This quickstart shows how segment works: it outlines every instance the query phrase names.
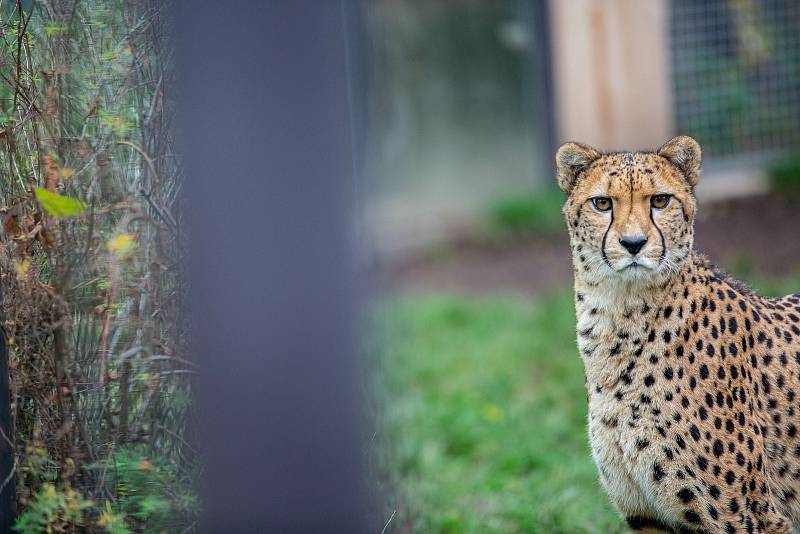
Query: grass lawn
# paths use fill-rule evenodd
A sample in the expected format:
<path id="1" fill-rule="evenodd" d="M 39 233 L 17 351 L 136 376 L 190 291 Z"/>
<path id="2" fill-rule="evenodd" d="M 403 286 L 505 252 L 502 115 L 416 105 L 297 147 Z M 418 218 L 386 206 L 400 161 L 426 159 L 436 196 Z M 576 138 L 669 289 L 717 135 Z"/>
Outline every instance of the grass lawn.
<path id="1" fill-rule="evenodd" d="M 597 480 L 586 437 L 586 394 L 583 383 L 583 368 L 576 349 L 572 292 L 565 290 L 536 302 L 504 296 L 488 299 L 419 295 L 396 298 L 384 306 L 383 324 L 385 328 L 379 368 L 383 437 L 387 459 L 382 460 L 391 491 L 389 507 L 398 509 L 391 526 L 397 531 L 470 533 L 474 532 L 613 533 L 626 531 Z M 753 286 L 767 295 L 780 295 L 800 290 L 800 276 L 778 281 L 758 281 Z"/>
<path id="2" fill-rule="evenodd" d="M 626 530 L 600 487 L 590 455 L 585 426 L 587 405 L 582 364 L 576 350 L 572 293 L 567 290 L 537 302 L 507 297 L 488 299 L 434 296 L 409 296 L 390 301 L 384 309 L 385 338 L 380 364 L 385 434 L 382 439 L 387 445 L 391 508 L 398 509 L 392 525 L 396 531 L 471 533 L 614 533 Z M 770 296 L 800 290 L 800 276 L 777 282 L 762 281 L 754 286 Z"/>
<path id="3" fill-rule="evenodd" d="M 571 292 L 565 292 L 537 303 L 509 298 L 479 300 L 457 297 L 409 297 L 390 303 L 386 313 L 387 337 L 382 366 L 386 383 L 385 421 L 394 474 L 398 525 L 411 525 L 416 532 L 480 532 L 605 533 L 624 532 L 623 525 L 600 487 L 590 455 L 585 429 L 586 399 L 582 366 L 575 344 L 574 313 Z"/>

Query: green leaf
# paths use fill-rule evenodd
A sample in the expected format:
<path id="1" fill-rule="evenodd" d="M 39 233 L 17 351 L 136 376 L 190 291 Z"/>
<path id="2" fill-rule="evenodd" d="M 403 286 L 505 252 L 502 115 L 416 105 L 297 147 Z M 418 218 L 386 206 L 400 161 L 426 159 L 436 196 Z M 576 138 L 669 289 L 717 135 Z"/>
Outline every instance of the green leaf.
<path id="1" fill-rule="evenodd" d="M 45 26 L 46 35 L 51 36 L 55 34 L 61 34 L 66 33 L 67 29 L 66 25 L 60 25 L 52 23 Z"/>
<path id="2" fill-rule="evenodd" d="M 42 207 L 53 216 L 58 218 L 76 216 L 81 214 L 86 210 L 87 206 L 84 202 L 74 198 L 62 196 L 42 188 L 37 187 L 34 192 Z"/>

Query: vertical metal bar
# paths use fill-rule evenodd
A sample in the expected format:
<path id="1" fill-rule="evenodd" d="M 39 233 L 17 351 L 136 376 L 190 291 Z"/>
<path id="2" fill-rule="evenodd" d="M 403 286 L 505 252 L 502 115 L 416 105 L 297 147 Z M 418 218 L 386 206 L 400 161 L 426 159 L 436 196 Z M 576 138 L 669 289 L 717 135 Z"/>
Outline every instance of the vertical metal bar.
<path id="1" fill-rule="evenodd" d="M 551 156 L 556 149 L 555 121 L 553 112 L 551 38 L 549 27 L 549 0 L 518 0 L 517 6 L 521 17 L 527 24 L 531 36 L 528 45 L 527 63 L 524 68 L 523 91 L 527 111 L 534 131 L 532 140 L 535 144 L 532 148 L 535 157 L 538 180 L 546 185 L 553 185 L 549 176 L 552 172 Z"/>
<path id="2" fill-rule="evenodd" d="M 549 0 L 532 0 L 532 9 L 534 28 L 534 59 L 540 79 L 541 98 L 539 101 L 538 116 L 541 126 L 545 152 L 545 159 L 548 163 L 545 171 L 546 175 L 552 174 L 551 155 L 555 153 L 558 141 L 555 123 L 552 66 L 552 51 L 550 27 L 550 9 Z"/>
<path id="3" fill-rule="evenodd" d="M 0 441 L 0 532 L 12 532 L 12 528 L 16 519 L 16 471 L 13 427 L 10 406 L 11 400 L 10 396 L 7 341 L 4 327 L 3 300 L 2 293 L 0 293 Z"/>
<path id="4" fill-rule="evenodd" d="M 350 212 L 353 192 L 342 5 L 328 0 L 294 2 L 278 1 L 182 1 L 176 16 L 186 182 L 186 205 L 190 228 L 190 299 L 194 353 L 201 370 L 196 387 L 198 442 L 204 462 L 202 532 L 362 532 L 363 524 L 361 463 L 363 451 L 360 440 L 354 331 L 353 260 Z"/>
<path id="5" fill-rule="evenodd" d="M 364 17 L 365 2 L 370 0 L 341 0 L 344 30 L 347 79 L 347 85 L 352 163 L 354 211 L 353 218 L 357 248 L 362 258 L 367 254 L 363 235 L 364 205 L 366 190 L 364 167 L 367 155 L 367 134 L 368 122 L 367 115 L 368 89 L 369 83 L 367 77 L 367 34 Z"/>

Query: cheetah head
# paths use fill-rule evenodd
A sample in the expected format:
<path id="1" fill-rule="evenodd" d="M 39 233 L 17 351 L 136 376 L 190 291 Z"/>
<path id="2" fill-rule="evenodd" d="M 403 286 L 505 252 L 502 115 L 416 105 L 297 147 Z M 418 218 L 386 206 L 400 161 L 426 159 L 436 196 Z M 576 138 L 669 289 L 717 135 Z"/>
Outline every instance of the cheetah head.
<path id="1" fill-rule="evenodd" d="M 654 153 L 618 153 L 604 154 L 588 146 L 572 142 L 561 145 L 556 156 L 558 185 L 567 195 L 563 211 L 569 230 L 576 275 L 597 283 L 615 280 L 640 283 L 658 283 L 679 270 L 691 252 L 693 243 L 693 227 L 696 204 L 694 189 L 700 175 L 701 151 L 699 144 L 691 137 L 679 136 L 668 142 Z"/>

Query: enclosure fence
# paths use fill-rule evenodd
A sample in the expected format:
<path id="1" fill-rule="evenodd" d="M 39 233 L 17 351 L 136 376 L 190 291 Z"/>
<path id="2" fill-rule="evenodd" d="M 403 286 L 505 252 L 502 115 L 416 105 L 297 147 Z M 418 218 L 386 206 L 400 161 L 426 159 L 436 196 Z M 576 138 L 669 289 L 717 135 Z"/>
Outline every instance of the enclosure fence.
<path id="1" fill-rule="evenodd" d="M 708 155 L 721 160 L 737 153 L 751 159 L 768 157 L 800 149 L 800 3 L 786 0 L 672 0 L 670 8 L 670 29 L 674 94 L 674 109 L 677 129 L 697 138 Z"/>

